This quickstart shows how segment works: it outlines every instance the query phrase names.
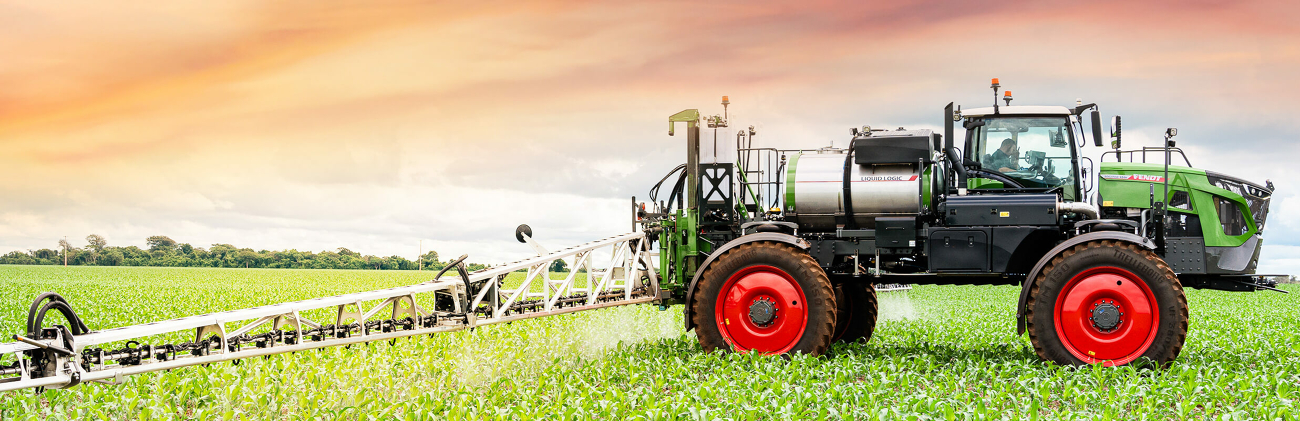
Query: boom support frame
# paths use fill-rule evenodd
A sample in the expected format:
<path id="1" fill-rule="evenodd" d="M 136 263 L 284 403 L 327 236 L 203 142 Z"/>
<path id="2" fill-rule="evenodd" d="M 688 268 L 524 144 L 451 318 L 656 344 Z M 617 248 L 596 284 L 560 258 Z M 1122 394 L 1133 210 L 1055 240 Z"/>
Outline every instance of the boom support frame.
<path id="1" fill-rule="evenodd" d="M 0 356 L 13 356 L 17 360 L 9 366 L 0 366 L 0 392 L 31 388 L 68 388 L 87 381 L 118 384 L 127 376 L 182 367 L 314 349 L 454 331 L 488 325 L 615 306 L 655 302 L 659 299 L 659 282 L 646 234 L 635 232 L 599 240 L 467 274 L 461 279 L 441 278 L 413 285 L 206 314 L 74 335 L 65 328 L 43 328 L 40 339 L 13 335 L 16 342 L 0 343 Z M 148 345 L 148 337 L 194 331 L 194 342 Z M 550 279 L 548 268 L 560 259 L 573 259 L 572 270 L 565 279 Z M 526 269 L 525 281 L 507 290 L 503 282 L 509 273 Z M 596 276 L 595 255 L 609 256 L 605 271 Z M 585 287 L 576 286 L 575 277 L 582 268 L 591 274 Z M 333 314 L 328 323 L 303 316 L 312 311 Z M 124 348 L 102 349 L 124 344 Z"/>

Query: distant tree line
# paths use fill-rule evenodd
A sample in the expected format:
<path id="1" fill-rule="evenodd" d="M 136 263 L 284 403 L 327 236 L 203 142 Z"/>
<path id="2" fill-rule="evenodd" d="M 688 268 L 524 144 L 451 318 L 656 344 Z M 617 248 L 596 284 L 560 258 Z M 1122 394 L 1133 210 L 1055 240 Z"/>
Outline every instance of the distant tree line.
<path id="1" fill-rule="evenodd" d="M 398 255 L 383 257 L 366 255 L 344 248 L 316 253 L 291 249 L 282 251 L 255 250 L 248 248 L 239 248 L 229 244 L 213 244 L 210 248 L 195 247 L 187 243 L 178 243 L 169 237 L 160 235 L 148 237 L 146 250 L 135 246 L 118 247 L 109 245 L 103 236 L 92 234 L 86 237 L 87 246 L 75 247 L 66 240 L 59 240 L 59 248 L 9 252 L 0 257 L 0 264 L 51 265 L 123 266 L 204 267 L 251 268 L 341 269 L 406 270 L 440 270 L 449 262 L 440 261 L 437 251 L 429 251 L 414 262 Z M 472 271 L 486 268 L 483 264 L 469 263 L 466 268 Z"/>

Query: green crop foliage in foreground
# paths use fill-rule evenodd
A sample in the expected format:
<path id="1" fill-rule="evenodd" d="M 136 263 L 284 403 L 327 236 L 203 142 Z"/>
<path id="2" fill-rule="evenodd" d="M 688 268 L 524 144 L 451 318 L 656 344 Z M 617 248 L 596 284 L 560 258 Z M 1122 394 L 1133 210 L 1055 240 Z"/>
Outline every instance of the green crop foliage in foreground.
<path id="1" fill-rule="evenodd" d="M 1300 338 L 1296 333 L 1300 296 L 1266 292 L 1242 293 L 1190 290 L 1191 328 L 1185 349 L 1172 368 L 1157 371 L 1117 368 L 1052 366 L 1037 359 L 1025 338 L 1014 335 L 1016 287 L 919 286 L 910 292 L 881 293 L 881 321 L 870 343 L 836 344 L 829 356 L 785 358 L 731 353 L 702 354 L 693 334 L 683 331 L 680 307 L 661 312 L 652 306 L 621 307 L 397 341 L 305 352 L 135 376 L 120 386 L 90 384 L 36 395 L 29 391 L 0 394 L 0 419 L 615 419 L 1059 419 L 1295 419 L 1300 411 Z M 0 331 L 19 333 L 31 298 L 43 290 L 63 292 L 94 330 L 173 317 L 421 282 L 432 274 L 413 272 L 0 266 Z"/>

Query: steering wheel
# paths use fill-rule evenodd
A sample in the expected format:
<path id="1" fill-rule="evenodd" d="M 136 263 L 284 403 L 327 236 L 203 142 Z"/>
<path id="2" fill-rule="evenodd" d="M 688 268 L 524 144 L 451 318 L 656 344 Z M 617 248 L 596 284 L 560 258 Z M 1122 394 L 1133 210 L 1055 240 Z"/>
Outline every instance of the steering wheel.
<path id="1" fill-rule="evenodd" d="M 1025 188 L 1025 186 L 1018 181 L 997 171 L 991 171 L 981 168 L 977 168 L 975 169 L 967 169 L 968 176 L 989 179 L 1003 183 L 1005 187 L 1020 188 Z"/>

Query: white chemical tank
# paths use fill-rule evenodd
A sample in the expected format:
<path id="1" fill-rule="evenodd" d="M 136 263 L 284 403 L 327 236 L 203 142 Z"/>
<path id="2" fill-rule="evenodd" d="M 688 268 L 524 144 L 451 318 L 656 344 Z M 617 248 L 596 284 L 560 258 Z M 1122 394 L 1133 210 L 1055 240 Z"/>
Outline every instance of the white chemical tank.
<path id="1" fill-rule="evenodd" d="M 895 217 L 916 216 L 928 210 L 937 171 L 933 171 L 935 152 L 940 137 L 928 130 L 876 132 L 854 138 L 851 159 L 848 150 L 791 155 L 785 176 L 785 220 L 797 223 L 802 231 L 831 231 L 846 225 L 845 193 L 846 161 L 853 217 L 859 229 L 874 229 L 876 217 Z"/>

